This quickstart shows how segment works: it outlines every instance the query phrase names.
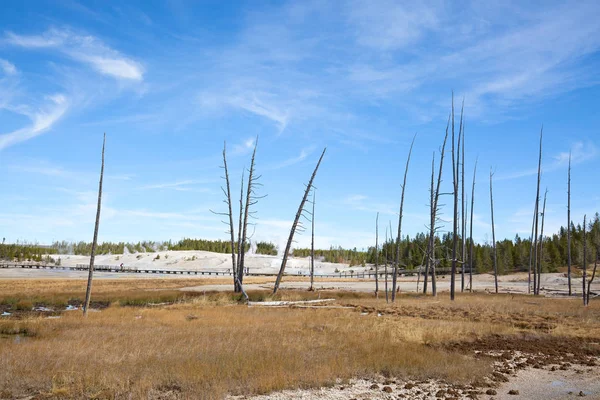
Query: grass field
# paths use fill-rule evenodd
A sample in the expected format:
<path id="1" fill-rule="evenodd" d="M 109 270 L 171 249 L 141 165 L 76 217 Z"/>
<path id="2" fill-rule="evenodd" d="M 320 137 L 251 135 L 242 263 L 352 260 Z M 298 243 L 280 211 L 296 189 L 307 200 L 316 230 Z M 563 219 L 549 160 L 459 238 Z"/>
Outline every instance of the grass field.
<path id="1" fill-rule="evenodd" d="M 251 298 L 293 300 L 332 297 L 337 299 L 335 304 L 348 307 L 335 309 L 247 307 L 238 301 L 239 296 L 231 293 L 184 293 L 177 288 L 190 286 L 190 279 L 95 281 L 93 300 L 105 308 L 84 318 L 79 311 L 60 312 L 60 318 L 49 319 L 44 313 L 31 313 L 31 307 L 40 305 L 57 308 L 83 298 L 84 281 L 0 281 L 0 306 L 14 313 L 0 321 L 0 398 L 18 398 L 32 395 L 41 398 L 184 398 L 221 398 L 229 394 L 260 394 L 287 388 L 332 385 L 336 380 L 377 375 L 418 379 L 431 378 L 464 383 L 474 382 L 491 372 L 491 361 L 456 353 L 450 343 L 468 343 L 491 337 L 516 338 L 524 334 L 538 338 L 600 338 L 600 308 L 597 301 L 584 309 L 578 300 L 552 299 L 505 295 L 459 295 L 453 304 L 447 298 L 403 295 L 392 305 L 367 293 L 286 291 L 274 298 L 267 292 L 250 292 Z"/>

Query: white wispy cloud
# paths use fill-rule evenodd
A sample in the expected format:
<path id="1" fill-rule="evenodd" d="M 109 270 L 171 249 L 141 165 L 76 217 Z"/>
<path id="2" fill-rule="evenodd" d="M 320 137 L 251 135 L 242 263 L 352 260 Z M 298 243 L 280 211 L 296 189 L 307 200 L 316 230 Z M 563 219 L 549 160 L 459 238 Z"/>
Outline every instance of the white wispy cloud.
<path id="1" fill-rule="evenodd" d="M 225 107 L 239 109 L 267 119 L 277 126 L 279 133 L 283 132 L 287 126 L 290 118 L 289 110 L 285 110 L 278 106 L 276 100 L 272 94 L 239 91 L 241 92 L 225 96 L 212 92 L 202 92 L 199 96 L 200 105 L 206 110 L 213 110 Z"/>
<path id="2" fill-rule="evenodd" d="M 418 11 L 406 11 L 409 6 L 381 2 L 368 2 L 370 10 L 355 28 L 358 44 L 369 44 L 375 50 L 347 65 L 347 76 L 358 84 L 361 92 L 375 99 L 385 98 L 427 87 L 427 91 L 416 98 L 410 97 L 412 107 L 431 108 L 432 104 L 447 108 L 447 104 L 439 104 L 429 86 L 433 83 L 446 87 L 450 84 L 460 93 L 465 95 L 468 116 L 480 118 L 491 113 L 506 114 L 514 104 L 542 100 L 577 88 L 590 86 L 598 83 L 596 68 L 582 67 L 581 61 L 600 49 L 600 27 L 597 23 L 600 13 L 597 3 L 584 1 L 573 4 L 549 4 L 542 13 L 529 9 L 525 3 L 493 8 L 492 12 L 474 5 L 457 10 L 450 5 L 425 3 L 415 6 Z M 416 22 L 402 23 L 412 12 L 424 16 Z M 388 28 L 387 19 L 399 21 L 397 27 Z M 379 35 L 386 31 L 394 32 L 396 28 L 399 34 Z M 417 44 L 406 52 L 406 44 Z M 400 61 L 389 55 L 393 51 Z M 368 16 L 384 15 L 380 19 Z"/>
<path id="3" fill-rule="evenodd" d="M 390 0 L 357 0 L 349 2 L 347 9 L 349 10 L 348 17 L 349 22 L 355 26 L 356 39 L 360 44 L 384 51 L 399 49 L 417 42 L 427 30 L 436 29 L 439 23 L 437 12 L 439 5 L 430 4 L 419 2 L 405 2 L 401 3 Z"/>
<path id="4" fill-rule="evenodd" d="M 353 210 L 362 211 L 372 213 L 377 213 L 391 215 L 397 215 L 398 211 L 396 210 L 396 206 L 389 203 L 383 203 L 372 200 L 368 196 L 360 194 L 355 194 L 347 196 L 342 200 L 343 204 Z"/>
<path id="5" fill-rule="evenodd" d="M 169 189 L 179 191 L 189 191 L 210 192 L 209 189 L 193 187 L 199 184 L 206 183 L 206 181 L 198 180 L 180 180 L 182 181 L 168 182 L 144 185 L 137 188 L 140 190 L 152 190 Z"/>
<path id="6" fill-rule="evenodd" d="M 15 144 L 28 140 L 37 136 L 52 128 L 55 123 L 63 117 L 69 108 L 69 101 L 64 95 L 59 94 L 46 97 L 46 104 L 32 111 L 29 107 L 22 107 L 19 112 L 30 118 L 32 123 L 28 126 L 5 134 L 0 135 L 0 150 Z"/>
<path id="7" fill-rule="evenodd" d="M 246 154 L 253 150 L 253 149 L 255 145 L 256 138 L 248 138 L 241 143 L 239 143 L 234 145 L 232 151 L 232 155 L 239 155 Z"/>
<path id="8" fill-rule="evenodd" d="M 6 33 L 4 41 L 12 45 L 30 49 L 54 49 L 75 60 L 89 65 L 99 73 L 123 80 L 142 81 L 144 74 L 144 67 L 138 62 L 105 45 L 100 39 L 90 35 L 79 35 L 67 29 L 59 29 L 53 28 L 40 35 L 21 35 L 11 32 Z"/>
<path id="9" fill-rule="evenodd" d="M 573 144 L 570 151 L 563 151 L 551 157 L 552 162 L 546 164 L 542 163 L 542 173 L 547 172 L 552 172 L 568 166 L 569 160 L 569 155 L 571 152 L 571 164 L 574 165 L 580 164 L 597 158 L 600 153 L 595 143 L 578 141 Z M 497 180 L 501 181 L 537 175 L 537 167 L 527 169 L 498 176 Z"/>
<path id="10" fill-rule="evenodd" d="M 310 148 L 302 149 L 298 156 L 292 157 L 278 163 L 263 168 L 264 171 L 276 170 L 294 165 L 303 161 L 311 154 L 313 153 L 314 148 Z"/>
<path id="11" fill-rule="evenodd" d="M 279 132 L 282 132 L 287 126 L 289 118 L 289 112 L 281 110 L 273 104 L 269 104 L 261 100 L 255 94 L 248 97 L 236 97 L 231 99 L 231 103 L 232 105 L 268 119 L 274 122 L 278 126 Z"/>
<path id="12" fill-rule="evenodd" d="M 562 152 L 557 155 L 553 157 L 554 164 L 558 166 L 567 166 L 569 162 L 569 158 L 571 155 L 571 164 L 574 165 L 582 163 L 593 159 L 597 157 L 599 153 L 597 146 L 594 143 L 590 142 L 585 143 L 580 140 L 572 145 L 570 152 Z"/>
<path id="13" fill-rule="evenodd" d="M 0 68 L 4 73 L 6 75 L 15 75 L 17 72 L 15 65 L 8 61 L 0 58 Z"/>
<path id="14" fill-rule="evenodd" d="M 12 165 L 10 168 L 14 170 L 18 170 L 20 172 L 24 172 L 38 174 L 55 177 L 65 177 L 72 178 L 78 174 L 76 174 L 61 167 L 50 165 Z"/>

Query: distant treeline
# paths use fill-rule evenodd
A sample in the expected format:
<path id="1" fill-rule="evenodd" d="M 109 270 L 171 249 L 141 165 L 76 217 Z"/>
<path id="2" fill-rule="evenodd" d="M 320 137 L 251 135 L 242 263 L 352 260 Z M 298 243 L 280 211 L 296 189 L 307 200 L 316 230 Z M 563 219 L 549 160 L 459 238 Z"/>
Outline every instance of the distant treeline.
<path id="1" fill-rule="evenodd" d="M 126 252 L 135 253 L 139 253 L 161 251 L 167 250 L 170 242 L 141 241 L 143 242 L 132 243 L 120 242 L 108 242 L 98 243 L 96 251 L 96 254 L 123 254 Z M 52 243 L 51 247 L 56 253 L 61 254 L 87 255 L 91 255 L 92 242 L 75 242 L 59 241 Z"/>
<path id="2" fill-rule="evenodd" d="M 361 265 L 370 262 L 369 252 L 363 251 L 358 251 L 356 248 L 352 249 L 345 249 L 341 247 L 334 248 L 332 245 L 329 250 L 315 249 L 315 256 L 326 262 L 335 263 L 345 263 L 351 266 L 356 265 Z M 311 255 L 311 248 L 300 248 L 298 249 L 293 249 L 293 256 L 298 257 L 307 257 Z M 375 262 L 374 251 L 374 247 L 372 247 L 373 252 L 372 261 Z"/>
<path id="3" fill-rule="evenodd" d="M 50 261 L 51 259 L 45 256 L 58 253 L 55 249 L 45 246 L 41 246 L 37 244 L 21 243 L 18 242 L 14 244 L 6 244 L 4 243 L 0 244 L 0 259 L 15 261 L 42 261 L 46 260 Z M 53 258 L 51 262 L 54 262 Z"/>
<path id="4" fill-rule="evenodd" d="M 523 239 L 517 234 L 513 240 L 507 240 L 497 241 L 497 250 L 498 272 L 502 274 L 519 271 L 528 271 L 532 246 L 530 238 Z M 544 237 L 542 248 L 542 272 L 557 272 L 559 268 L 567 266 L 567 229 L 562 227 L 558 233 Z M 413 238 L 405 237 L 401 242 L 401 267 L 411 269 L 424 264 L 424 256 L 427 246 L 427 235 L 419 234 Z M 473 247 L 473 268 L 478 272 L 487 272 L 493 270 L 493 250 L 492 243 L 475 243 Z M 597 212 L 587 226 L 587 259 L 588 265 L 593 264 L 600 249 L 600 217 Z M 583 228 L 581 224 L 571 224 L 571 249 L 572 265 L 583 265 L 584 244 L 583 239 Z M 441 267 L 451 267 L 452 233 L 447 233 L 440 238 L 436 236 L 436 259 L 440 261 Z M 394 260 L 396 245 L 389 240 L 379 251 L 379 264 L 385 261 L 385 251 L 387 250 L 388 260 Z M 375 248 L 371 247 L 368 252 L 367 263 L 375 263 Z M 465 262 L 469 266 L 469 240 L 466 241 L 467 255 Z M 458 255 L 463 254 L 459 247 Z"/>
<path id="5" fill-rule="evenodd" d="M 96 250 L 96 254 L 102 255 L 107 254 L 141 253 L 171 250 L 189 250 L 206 251 L 229 254 L 231 253 L 231 242 L 220 240 L 209 240 L 185 238 L 176 242 L 168 241 L 163 242 L 147 241 L 143 241 L 135 243 L 123 242 L 107 242 L 99 243 Z M 64 241 L 58 242 L 53 243 L 49 249 L 47 246 L 42 254 L 60 254 L 91 255 L 92 242 L 85 242 L 81 241 L 76 243 Z M 256 253 L 275 255 L 277 254 L 277 248 L 273 243 L 263 242 L 256 243 Z M 250 243 L 246 243 L 245 248 L 246 253 L 250 248 Z M 237 254 L 237 242 L 235 245 L 235 251 Z"/>
<path id="6" fill-rule="evenodd" d="M 215 240 L 209 240 L 185 238 L 175 243 L 168 242 L 167 245 L 168 250 L 188 250 L 207 251 L 219 253 L 231 253 L 231 241 Z M 249 244 L 245 244 L 245 251 L 249 250 Z M 235 253 L 237 253 L 238 246 L 236 241 L 235 246 Z"/>
<path id="7" fill-rule="evenodd" d="M 170 241 L 164 242 L 145 241 L 134 243 L 118 242 L 105 242 L 98 245 L 97 254 L 109 254 L 138 253 L 171 250 L 195 250 L 231 254 L 231 242 L 221 240 L 207 240 L 186 238 L 175 242 Z M 26 260 L 41 261 L 44 255 L 63 254 L 90 255 L 92 243 L 82 242 L 75 243 L 63 241 L 54 243 L 49 247 L 26 243 L 0 244 L 0 258 L 22 261 Z M 503 274 L 511 272 L 528 270 L 531 250 L 531 239 L 517 236 L 512 240 L 507 239 L 497 242 L 498 273 Z M 542 272 L 555 272 L 567 264 L 567 229 L 562 227 L 559 232 L 544 238 L 542 249 Z M 374 245 L 367 250 L 345 249 L 341 247 L 315 250 L 315 256 L 327 262 L 348 264 L 352 266 L 376 263 Z M 403 237 L 400 244 L 401 258 L 401 268 L 411 269 L 424 264 L 424 256 L 427 246 L 427 235 L 420 233 L 413 237 Z M 493 267 L 493 249 L 491 243 L 475 243 L 473 251 L 473 268 L 478 272 L 491 271 Z M 589 264 L 593 263 L 600 248 L 600 217 L 597 212 L 587 225 L 587 260 Z M 571 224 L 571 248 L 573 265 L 581 265 L 583 261 L 583 228 L 581 224 Z M 435 238 L 436 257 L 442 267 L 450 267 L 452 240 L 452 234 L 448 233 Z M 389 264 L 395 259 L 396 244 L 392 239 L 380 246 L 378 259 L 380 265 L 384 265 L 386 253 Z M 256 254 L 276 255 L 279 251 L 275 244 L 268 242 L 257 242 L 254 246 Z M 310 249 L 300 248 L 293 250 L 292 255 L 298 257 L 310 257 Z M 467 240 L 467 259 L 462 261 L 469 265 L 469 241 Z M 251 248 L 248 242 L 245 247 L 245 252 Z M 462 254 L 459 244 L 458 255 Z"/>
<path id="8" fill-rule="evenodd" d="M 497 242 L 497 250 L 498 272 L 502 274 L 519 271 L 527 271 L 529 267 L 530 254 L 532 246 L 530 238 L 523 239 L 517 234 L 513 240 L 506 239 Z M 567 229 L 562 227 L 558 233 L 544 237 L 542 249 L 542 266 L 543 272 L 556 272 L 560 268 L 567 265 Z M 375 264 L 375 246 L 365 251 L 360 251 L 356 249 L 331 248 L 327 250 L 315 249 L 315 256 L 326 262 L 339 263 L 345 263 L 351 265 Z M 424 264 L 424 255 L 427 248 L 427 235 L 421 233 L 412 238 L 407 236 L 402 239 L 400 245 L 401 259 L 401 268 L 413 269 Z M 475 243 L 473 247 L 473 269 L 478 272 L 487 272 L 493 270 L 493 250 L 492 243 Z M 595 261 L 597 254 L 600 250 L 600 217 L 597 212 L 587 226 L 587 261 L 590 265 Z M 448 233 L 435 238 L 436 259 L 440 262 L 440 267 L 451 267 L 452 234 Z M 583 228 L 581 224 L 571 224 L 571 252 L 573 265 L 583 265 Z M 380 246 L 378 256 L 379 264 L 383 266 L 387 253 L 388 265 L 395 260 L 396 248 L 395 240 L 389 240 Z M 299 257 L 310 257 L 310 249 L 302 248 L 293 250 L 293 255 Z M 467 251 L 465 263 L 469 266 L 469 239 L 466 244 Z M 462 254 L 459 244 L 459 255 Z"/>

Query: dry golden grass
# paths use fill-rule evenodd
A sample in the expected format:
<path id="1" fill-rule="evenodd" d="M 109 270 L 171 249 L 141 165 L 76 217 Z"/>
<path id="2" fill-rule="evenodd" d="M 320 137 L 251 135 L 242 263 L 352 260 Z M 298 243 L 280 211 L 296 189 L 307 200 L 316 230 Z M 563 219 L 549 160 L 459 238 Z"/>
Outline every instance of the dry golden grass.
<path id="1" fill-rule="evenodd" d="M 456 381 L 464 381 L 487 367 L 484 362 L 467 359 L 458 361 L 448 353 L 428 347 L 397 334 L 398 329 L 407 332 L 420 328 L 417 324 L 389 320 L 375 316 L 363 316 L 351 310 L 273 309 L 204 305 L 199 298 L 196 304 L 184 304 L 158 309 L 112 307 L 98 313 L 91 313 L 86 320 L 78 313 L 68 313 L 61 319 L 35 319 L 9 322 L 17 332 L 27 328 L 29 336 L 17 343 L 13 337 L 0 341 L 0 388 L 14 396 L 34 392 L 75 397 L 124 397 L 130 393 L 135 398 L 146 398 L 154 391 L 180 390 L 184 395 L 196 398 L 219 398 L 228 393 L 263 393 L 288 387 L 319 386 L 331 383 L 337 379 L 378 373 L 422 377 L 436 377 Z"/>
<path id="2" fill-rule="evenodd" d="M 491 334 L 511 334 L 523 331 L 555 335 L 600 336 L 600 306 L 595 301 L 585 310 L 579 302 L 518 296 L 460 295 L 452 304 L 445 296 L 437 298 L 401 295 L 394 305 L 357 293 L 320 293 L 321 297 L 338 297 L 338 304 L 353 305 L 353 309 L 281 309 L 249 308 L 238 303 L 230 293 L 208 293 L 185 297 L 173 305 L 158 307 L 119 307 L 123 296 L 134 296 L 141 301 L 163 287 L 165 293 L 180 293 L 174 289 L 190 285 L 190 280 L 95 281 L 95 296 L 101 296 L 113 305 L 84 319 L 79 312 L 65 312 L 59 320 L 26 316 L 20 320 L 0 319 L 0 393 L 10 397 L 35 394 L 45 397 L 65 398 L 158 398 L 169 392 L 183 398 L 221 398 L 227 394 L 247 394 L 264 393 L 285 388 L 323 386 L 341 379 L 379 374 L 419 378 L 435 378 L 464 383 L 489 371 L 488 361 L 476 360 L 444 351 L 443 344 L 452 341 L 472 340 Z M 49 302 L 63 291 L 80 292 L 72 281 L 27 281 L 12 286 L 0 281 L 0 290 L 18 301 L 34 296 Z M 285 300 L 313 298 L 319 294 L 302 291 L 286 291 L 276 297 Z M 267 292 L 250 293 L 255 298 L 272 298 Z M 28 290 L 20 295 L 15 287 Z"/>

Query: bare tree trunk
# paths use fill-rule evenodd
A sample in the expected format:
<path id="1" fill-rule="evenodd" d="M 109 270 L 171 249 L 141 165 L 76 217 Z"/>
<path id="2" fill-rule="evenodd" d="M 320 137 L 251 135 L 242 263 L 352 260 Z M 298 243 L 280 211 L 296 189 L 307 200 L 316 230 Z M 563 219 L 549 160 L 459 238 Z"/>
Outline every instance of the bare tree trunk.
<path id="1" fill-rule="evenodd" d="M 584 215 L 583 232 L 583 268 L 582 289 L 582 293 L 583 303 L 585 307 L 587 304 L 586 288 L 587 260 L 587 241 L 586 228 L 587 230 L 586 221 L 586 215 Z"/>
<path id="2" fill-rule="evenodd" d="M 541 289 L 541 277 L 543 261 L 543 251 L 544 231 L 544 227 L 545 213 L 547 194 L 548 190 L 546 189 L 544 197 L 542 216 L 541 228 L 540 237 L 540 254 L 538 266 L 537 282 L 538 294 Z"/>
<path id="3" fill-rule="evenodd" d="M 435 151 L 432 157 L 432 170 L 431 174 L 430 197 L 430 230 L 428 240 L 428 248 L 426 256 L 426 263 L 424 279 L 424 284 L 423 293 L 426 294 L 427 292 L 428 280 L 428 276 L 430 272 L 430 267 L 432 256 L 432 248 L 433 250 L 432 241 L 435 227 L 434 226 L 435 222 L 434 213 L 434 186 L 435 164 Z"/>
<path id="4" fill-rule="evenodd" d="M 436 188 L 434 195 L 433 210 L 431 214 L 430 229 L 430 236 L 432 271 L 431 284 L 432 282 L 432 295 L 437 297 L 436 267 L 435 248 L 435 233 L 436 229 L 435 227 L 437 220 L 437 214 L 439 201 L 441 181 L 442 179 L 443 164 L 445 153 L 445 148 L 449 132 L 450 120 L 450 116 L 449 116 L 445 133 L 445 135 L 441 150 L 441 154 L 438 174 Z"/>
<path id="5" fill-rule="evenodd" d="M 226 190 L 223 191 L 226 197 L 225 201 L 227 205 L 228 209 L 229 225 L 229 229 L 231 246 L 232 266 L 232 274 L 233 278 L 234 290 L 235 291 L 237 284 L 236 264 L 235 245 L 235 236 L 233 219 L 232 208 L 230 185 L 226 156 L 226 143 L 224 143 L 223 154 L 223 166 L 225 174 Z"/>
<path id="6" fill-rule="evenodd" d="M 461 292 L 464 292 L 465 286 L 465 277 L 466 257 L 466 225 L 465 202 L 465 141 L 464 132 L 465 128 L 463 123 L 462 130 L 462 144 L 461 151 L 462 149 L 461 178 L 461 206 L 462 210 L 461 214 L 462 230 L 461 239 L 462 247 L 461 245 L 462 253 L 461 281 Z"/>
<path id="7" fill-rule="evenodd" d="M 537 285 L 538 280 L 537 277 L 538 243 L 538 238 L 539 204 L 539 197 L 541 174 L 542 152 L 543 127 L 540 133 L 540 142 L 539 159 L 538 166 L 537 187 L 536 194 L 535 217 L 534 256 L 534 264 L 533 268 L 534 274 L 534 295 L 540 294 Z"/>
<path id="8" fill-rule="evenodd" d="M 573 295 L 572 294 L 571 268 L 572 263 L 571 252 L 571 218 L 570 214 L 571 208 L 571 189 L 570 191 L 571 185 L 571 151 L 569 154 L 568 180 L 568 213 L 567 236 L 568 258 L 568 270 L 567 274 L 568 280 L 568 286 L 569 296 Z"/>
<path id="9" fill-rule="evenodd" d="M 530 252 L 529 264 L 528 279 L 528 293 L 531 293 L 531 283 L 532 267 L 534 251 L 534 229 L 536 221 L 537 209 L 537 204 L 535 204 L 532 225 L 531 241 Z"/>
<path id="10" fill-rule="evenodd" d="M 244 207 L 244 214 L 242 230 L 242 236 L 241 240 L 242 244 L 242 251 L 239 255 L 240 261 L 240 267 L 238 270 L 238 279 L 240 286 L 243 284 L 244 271 L 245 267 L 245 245 L 247 237 L 247 229 L 250 212 L 249 211 L 250 206 L 256 205 L 257 200 L 253 197 L 254 193 L 254 185 L 259 177 L 255 177 L 254 174 L 255 156 L 258 142 L 258 138 L 257 136 L 251 160 L 251 165 L 249 171 L 248 181 L 246 189 L 246 199 Z"/>
<path id="11" fill-rule="evenodd" d="M 474 201 L 474 195 L 477 166 L 478 159 L 477 161 L 476 159 L 473 176 L 472 191 L 471 203 L 470 226 L 470 244 L 469 267 L 469 291 L 472 292 L 472 282 L 473 260 L 473 249 L 474 245 L 473 240 L 473 223 Z"/>
<path id="12" fill-rule="evenodd" d="M 383 247 L 384 251 L 385 264 L 384 268 L 385 280 L 385 285 L 386 303 L 389 303 L 388 284 L 388 260 L 387 245 L 386 247 L 388 240 L 388 229 L 386 225 L 386 234 L 384 248 Z M 391 227 L 391 223 L 390 221 L 390 225 Z"/>
<path id="13" fill-rule="evenodd" d="M 495 238 L 494 215 L 493 197 L 492 186 L 492 180 L 493 174 L 490 168 L 490 189 L 491 211 L 492 230 L 493 250 L 494 273 L 495 285 L 495 293 L 498 293 L 498 280 L 497 259 L 497 248 Z"/>
<path id="14" fill-rule="evenodd" d="M 376 221 L 376 236 L 375 257 L 375 285 L 376 283 L 375 292 L 377 298 L 378 296 L 379 287 L 378 276 L 378 265 L 379 267 L 378 260 L 378 224 L 379 212 L 377 212 Z"/>
<path id="15" fill-rule="evenodd" d="M 456 152 L 455 147 L 454 118 L 454 108 L 453 95 L 452 97 L 452 157 L 453 179 L 453 196 L 454 206 L 453 219 L 452 258 L 451 271 L 450 294 L 451 301 L 455 299 L 455 283 L 457 264 L 458 224 L 458 196 L 459 162 L 458 154 L 460 153 L 463 113 L 461 110 L 461 117 L 458 138 L 458 148 Z M 464 108 L 464 100 L 463 102 L 463 110 Z"/>
<path id="16" fill-rule="evenodd" d="M 596 255 L 595 259 L 593 272 L 591 277 L 588 283 L 586 298 L 586 304 L 588 304 L 589 306 L 591 287 L 591 285 L 595 277 L 596 272 L 598 263 L 598 249 L 596 249 Z"/>
<path id="17" fill-rule="evenodd" d="M 322 153 L 314 170 L 312 174 L 299 207 L 293 223 L 283 256 L 282 263 L 274 286 L 273 293 L 274 295 L 278 289 L 283 275 L 285 270 L 286 265 L 289 252 L 290 252 L 293 239 L 300 217 L 302 214 L 304 207 L 306 201 L 321 162 L 324 156 L 326 149 L 326 147 Z"/>
<path id="18" fill-rule="evenodd" d="M 313 188 L 313 203 L 311 221 L 312 228 L 311 241 L 311 259 L 310 282 L 310 291 L 314 290 L 314 285 L 313 287 L 314 281 L 314 234 L 315 220 L 314 222 L 315 216 L 315 211 L 316 193 L 316 189 Z"/>
<path id="19" fill-rule="evenodd" d="M 99 226 L 101 211 L 101 203 L 103 180 L 104 165 L 105 143 L 106 136 L 104 132 L 103 141 L 101 163 L 101 170 L 100 175 L 98 195 L 97 210 L 91 252 L 89 269 L 86 293 L 85 301 L 83 311 L 83 315 L 86 316 L 90 305 L 92 285 L 94 266 L 95 255 L 97 246 L 97 242 Z"/>
<path id="20" fill-rule="evenodd" d="M 400 258 L 400 244 L 402 239 L 401 234 L 401 230 L 403 214 L 403 209 L 405 190 L 407 176 L 410 160 L 415 139 L 416 139 L 416 134 L 413 138 L 410 148 L 406 164 L 402 188 L 399 216 L 398 229 L 396 241 L 396 254 L 394 268 L 394 274 L 392 280 L 392 294 L 391 299 L 394 303 L 396 295 L 397 279 Z"/>
<path id="21" fill-rule="evenodd" d="M 237 265 L 235 273 L 234 282 L 235 280 L 234 291 L 238 294 L 241 290 L 239 283 L 239 271 L 241 267 L 241 255 L 245 250 L 242 240 L 243 213 L 244 208 L 243 203 L 244 181 L 245 166 L 242 171 L 242 175 L 240 189 L 239 207 L 238 236 L 238 240 L 237 244 L 238 250 Z"/>

